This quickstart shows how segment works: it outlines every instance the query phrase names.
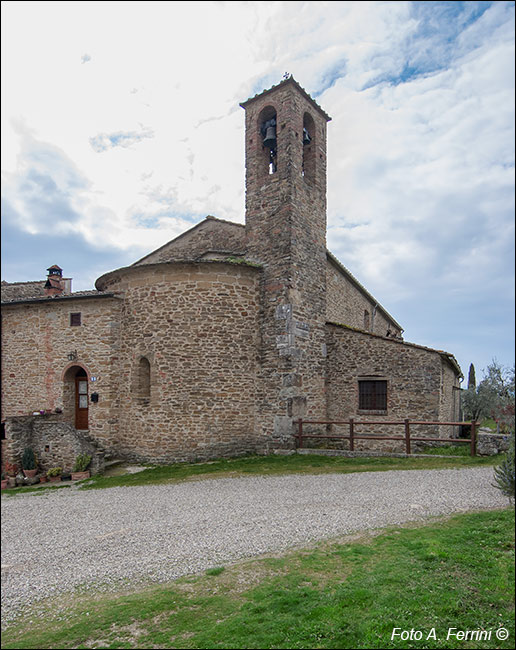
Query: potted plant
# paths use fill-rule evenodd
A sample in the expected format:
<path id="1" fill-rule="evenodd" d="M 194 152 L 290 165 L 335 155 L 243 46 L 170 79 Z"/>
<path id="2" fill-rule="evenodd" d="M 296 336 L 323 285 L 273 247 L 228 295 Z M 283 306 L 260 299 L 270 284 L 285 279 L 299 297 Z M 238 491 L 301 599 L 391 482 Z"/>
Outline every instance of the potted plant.
<path id="1" fill-rule="evenodd" d="M 37 473 L 37 464 L 36 457 L 32 448 L 28 447 L 23 451 L 22 462 L 22 467 L 24 475 L 29 478 L 33 478 Z"/>
<path id="2" fill-rule="evenodd" d="M 75 463 L 72 470 L 71 477 L 72 480 L 78 480 L 85 479 L 90 477 L 90 472 L 86 470 L 92 459 L 91 455 L 84 454 L 80 454 L 75 458 Z"/>
<path id="3" fill-rule="evenodd" d="M 39 479 L 41 483 L 46 483 L 48 480 L 48 478 L 45 472 L 44 472 L 39 475 Z"/>
<path id="4" fill-rule="evenodd" d="M 61 481 L 62 468 L 60 467 L 53 467 L 48 470 L 46 474 L 50 482 L 56 482 Z"/>
<path id="5" fill-rule="evenodd" d="M 2 471 L 1 474 L 1 488 L 2 490 L 7 488 L 8 481 L 6 476 L 5 472 Z"/>

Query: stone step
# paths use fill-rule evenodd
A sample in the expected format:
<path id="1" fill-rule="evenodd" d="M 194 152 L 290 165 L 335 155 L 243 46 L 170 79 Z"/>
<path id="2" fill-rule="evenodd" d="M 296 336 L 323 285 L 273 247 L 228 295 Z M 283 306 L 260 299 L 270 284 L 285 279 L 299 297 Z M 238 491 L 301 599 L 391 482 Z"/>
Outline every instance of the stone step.
<path id="1" fill-rule="evenodd" d="M 104 466 L 105 468 L 112 467 L 119 465 L 125 462 L 127 462 L 122 459 L 113 458 L 107 459 L 106 458 Z"/>

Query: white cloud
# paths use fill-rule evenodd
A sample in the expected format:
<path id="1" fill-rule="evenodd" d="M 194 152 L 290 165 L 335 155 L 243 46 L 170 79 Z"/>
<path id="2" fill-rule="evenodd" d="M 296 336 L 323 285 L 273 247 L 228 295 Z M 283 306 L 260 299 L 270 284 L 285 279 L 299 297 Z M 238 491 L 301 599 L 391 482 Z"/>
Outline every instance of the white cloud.
<path id="1" fill-rule="evenodd" d="M 333 108 L 335 121 L 343 122 L 353 115 L 353 128 L 348 131 L 342 128 L 330 136 L 329 222 L 333 225 L 346 222 L 367 224 L 345 236 L 330 236 L 342 253 L 348 250 L 350 238 L 354 268 L 366 284 L 372 282 L 389 301 L 398 297 L 407 262 L 418 280 L 412 283 L 412 292 L 415 297 L 423 285 L 441 279 L 443 288 L 453 274 L 455 283 L 476 281 L 499 266 L 485 255 L 478 256 L 466 275 L 457 274 L 457 261 L 475 237 L 485 242 L 490 252 L 505 248 L 512 218 L 513 156 L 512 84 L 513 38 L 502 26 L 496 30 L 497 40 L 488 47 L 485 41 L 475 50 L 463 53 L 445 69 L 396 85 L 385 83 L 360 93 L 344 89 L 344 79 L 323 96 Z M 379 248 L 386 252 L 371 263 L 371 253 Z M 337 164 L 332 163 L 331 155 L 337 156 Z M 401 237 L 406 245 L 398 245 Z M 499 203 L 493 211 L 493 201 Z"/>
<path id="2" fill-rule="evenodd" d="M 95 152 L 99 153 L 115 147 L 120 147 L 127 148 L 137 143 L 146 138 L 153 138 L 154 134 L 151 128 L 140 127 L 140 131 L 119 131 L 111 133 L 100 133 L 89 139 L 90 144 Z"/>
<path id="3" fill-rule="evenodd" d="M 240 222 L 244 219 L 244 113 L 237 104 L 280 80 L 288 70 L 333 118 L 328 131 L 328 246 L 385 305 L 402 309 L 423 294 L 443 296 L 467 295 L 469 283 L 507 293 L 504 264 L 511 255 L 510 239 L 513 213 L 514 139 L 514 6 L 512 2 L 479 3 L 341 2 L 267 2 L 125 3 L 122 22 L 119 3 L 2 2 L 2 152 L 4 196 L 29 231 L 39 232 L 52 209 L 59 211 L 59 230 L 71 229 L 95 247 L 150 251 L 209 214 Z"/>

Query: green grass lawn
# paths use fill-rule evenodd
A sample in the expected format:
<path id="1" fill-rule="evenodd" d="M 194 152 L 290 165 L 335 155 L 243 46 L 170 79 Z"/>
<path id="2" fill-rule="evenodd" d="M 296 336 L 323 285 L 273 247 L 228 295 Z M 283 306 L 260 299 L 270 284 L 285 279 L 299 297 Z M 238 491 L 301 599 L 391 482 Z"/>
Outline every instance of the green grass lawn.
<path id="1" fill-rule="evenodd" d="M 97 475 L 85 483 L 81 489 L 95 489 L 119 486 L 129 486 L 166 483 L 209 478 L 243 476 L 257 474 L 266 476 L 305 473 L 309 474 L 421 469 L 436 469 L 499 464 L 501 457 L 477 457 L 463 456 L 456 458 L 401 458 L 383 457 L 357 458 L 335 457 L 312 454 L 306 455 L 294 454 L 287 455 L 252 456 L 234 459 L 222 459 L 211 462 L 188 464 L 184 463 L 165 466 L 151 467 L 135 474 L 108 477 Z"/>
<path id="2" fill-rule="evenodd" d="M 407 458 L 381 457 L 355 458 L 335 457 L 313 454 L 304 455 L 298 454 L 286 455 L 253 456 L 231 459 L 222 459 L 210 462 L 194 463 L 182 463 L 160 466 L 151 466 L 137 473 L 118 476 L 109 476 L 97 475 L 80 483 L 80 489 L 99 489 L 111 487 L 174 483 L 189 480 L 199 480 L 211 478 L 244 476 L 256 474 L 267 476 L 293 474 L 349 473 L 354 472 L 424 469 L 440 469 L 499 465 L 503 456 L 483 457 L 472 457 L 468 455 L 468 445 L 455 447 L 443 447 L 441 453 L 450 455 L 444 458 L 433 458 L 412 456 Z M 53 486 L 33 487 L 19 487 L 3 491 L 3 495 L 11 496 L 29 493 L 35 494 L 70 486 L 60 484 L 57 488 Z M 438 454 L 437 450 L 429 448 L 428 453 Z"/>
<path id="3" fill-rule="evenodd" d="M 514 508 L 503 510 L 463 514 L 447 519 L 322 543 L 308 549 L 246 561 L 225 567 L 214 567 L 201 575 L 185 577 L 172 583 L 116 593 L 85 592 L 50 599 L 5 629 L 2 648 L 415 648 L 514 648 Z M 421 631 L 422 641 L 392 639 L 394 627 L 400 632 Z M 447 639 L 449 628 L 477 633 L 477 640 L 464 641 L 454 636 Z M 509 639 L 499 641 L 494 633 L 500 628 L 508 629 Z"/>
<path id="4" fill-rule="evenodd" d="M 441 445 L 434 447 L 429 446 L 424 448 L 421 453 L 433 455 L 457 456 L 470 457 L 470 447 L 469 443 L 459 443 L 455 444 L 451 444 Z"/>

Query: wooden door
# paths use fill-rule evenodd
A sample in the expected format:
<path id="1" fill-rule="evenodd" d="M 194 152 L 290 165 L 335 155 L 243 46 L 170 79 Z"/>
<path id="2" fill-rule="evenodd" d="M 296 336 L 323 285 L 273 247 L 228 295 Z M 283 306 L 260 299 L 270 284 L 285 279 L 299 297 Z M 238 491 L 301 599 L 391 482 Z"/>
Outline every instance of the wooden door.
<path id="1" fill-rule="evenodd" d="M 75 377 L 76 397 L 75 422 L 75 429 L 85 430 L 88 429 L 88 382 L 87 377 Z"/>

